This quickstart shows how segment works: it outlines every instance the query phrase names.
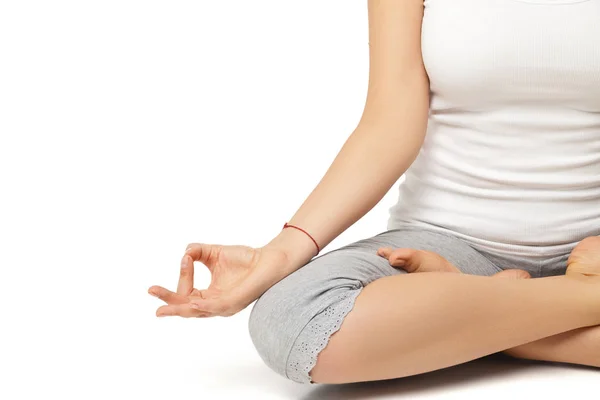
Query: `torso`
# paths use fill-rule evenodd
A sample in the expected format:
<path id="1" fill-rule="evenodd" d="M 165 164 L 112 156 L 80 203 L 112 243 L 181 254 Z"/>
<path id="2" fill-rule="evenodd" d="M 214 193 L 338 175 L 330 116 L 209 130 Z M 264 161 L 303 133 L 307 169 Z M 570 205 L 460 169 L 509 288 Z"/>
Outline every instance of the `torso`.
<path id="1" fill-rule="evenodd" d="M 493 251 L 535 256 L 559 255 L 569 251 L 583 237 L 600 234 L 600 0 L 425 0 L 422 34 L 422 54 L 431 85 L 431 105 L 427 134 L 420 154 L 405 174 L 406 180 L 399 187 L 398 202 L 391 208 L 387 229 L 393 229 L 408 225 L 419 225 L 442 231 L 451 231 L 474 244 Z"/>

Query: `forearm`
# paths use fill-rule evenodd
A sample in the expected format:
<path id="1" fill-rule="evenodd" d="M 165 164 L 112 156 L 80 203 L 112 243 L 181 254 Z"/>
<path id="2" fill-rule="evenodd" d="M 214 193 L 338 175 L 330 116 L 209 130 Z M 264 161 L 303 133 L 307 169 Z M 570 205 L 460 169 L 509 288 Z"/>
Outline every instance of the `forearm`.
<path id="1" fill-rule="evenodd" d="M 396 114 L 392 117 L 382 112 L 378 115 L 374 113 L 364 115 L 354 132 L 349 137 L 320 181 L 288 222 L 305 230 L 312 236 L 322 249 L 336 237 L 361 218 L 377 204 L 414 161 L 424 140 L 427 120 L 428 100 L 427 91 L 415 88 L 425 83 L 416 80 L 414 88 L 407 84 L 406 93 L 414 93 L 412 97 L 404 96 L 396 102 Z M 316 247 L 307 235 L 293 228 L 283 230 L 268 245 L 282 247 L 291 257 L 293 269 L 298 268 L 310 260 L 316 253 Z"/>

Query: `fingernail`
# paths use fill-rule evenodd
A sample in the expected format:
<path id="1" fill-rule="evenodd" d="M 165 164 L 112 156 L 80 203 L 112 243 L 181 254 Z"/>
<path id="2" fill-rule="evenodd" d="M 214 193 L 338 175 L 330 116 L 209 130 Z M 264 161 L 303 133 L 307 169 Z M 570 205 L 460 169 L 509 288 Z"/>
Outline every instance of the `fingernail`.
<path id="1" fill-rule="evenodd" d="M 182 261 L 181 264 L 181 268 L 186 268 L 187 266 L 187 256 L 185 256 Z"/>
<path id="2" fill-rule="evenodd" d="M 200 305 L 199 305 L 195 303 L 190 303 L 190 305 L 189 306 L 194 309 L 201 309 Z"/>

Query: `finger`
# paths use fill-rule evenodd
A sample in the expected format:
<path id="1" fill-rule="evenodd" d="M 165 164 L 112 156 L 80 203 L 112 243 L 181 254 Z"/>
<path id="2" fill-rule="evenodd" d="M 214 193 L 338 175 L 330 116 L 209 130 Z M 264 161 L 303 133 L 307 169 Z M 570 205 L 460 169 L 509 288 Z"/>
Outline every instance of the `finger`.
<path id="1" fill-rule="evenodd" d="M 188 302 L 188 297 L 180 295 L 165 288 L 160 286 L 155 285 L 149 288 L 148 293 L 164 301 L 169 304 L 182 304 Z"/>
<path id="2" fill-rule="evenodd" d="M 205 298 L 204 294 L 205 290 L 201 290 L 193 288 L 189 296 L 187 297 L 196 297 Z"/>
<path id="3" fill-rule="evenodd" d="M 190 303 L 185 304 L 167 305 L 159 307 L 156 312 L 156 317 L 177 316 L 185 318 L 202 317 L 207 317 L 211 316 L 210 314 L 190 307 Z"/>
<path id="4" fill-rule="evenodd" d="M 184 254 L 184 255 L 181 261 L 180 270 L 180 274 L 177 289 L 177 293 L 181 295 L 186 296 L 192 292 L 193 288 L 194 272 L 194 268 L 193 261 L 188 254 Z"/>
<path id="5" fill-rule="evenodd" d="M 212 298 L 194 297 L 190 297 L 190 307 L 205 313 L 212 315 L 229 316 L 235 314 L 237 309 L 236 304 L 232 299 Z"/>
<path id="6" fill-rule="evenodd" d="M 220 248 L 223 246 L 219 245 L 210 244 L 202 243 L 190 243 L 187 247 L 185 253 L 190 256 L 193 261 L 198 261 L 204 264 L 210 269 L 215 262 Z"/>
<path id="7" fill-rule="evenodd" d="M 387 258 L 389 258 L 390 255 L 393 251 L 393 249 L 389 247 L 382 247 L 377 250 L 377 254 L 380 256 Z"/>

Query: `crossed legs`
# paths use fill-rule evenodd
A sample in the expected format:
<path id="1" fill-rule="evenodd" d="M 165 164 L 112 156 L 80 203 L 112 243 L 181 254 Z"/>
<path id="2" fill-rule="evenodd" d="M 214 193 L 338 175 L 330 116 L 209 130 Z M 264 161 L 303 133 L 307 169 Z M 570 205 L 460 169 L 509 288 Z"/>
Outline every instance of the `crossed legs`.
<path id="1" fill-rule="evenodd" d="M 591 326 L 572 330 L 555 335 L 509 349 L 503 351 L 503 353 L 516 358 L 544 361 L 568 363 L 600 367 L 600 326 Z M 377 254 L 388 258 L 391 265 L 402 268 L 408 272 L 451 272 L 460 273 L 461 270 L 439 255 L 432 252 L 409 249 L 401 249 L 381 248 Z M 574 248 L 568 260 L 567 275 L 573 275 L 600 276 L 600 237 L 593 236 L 584 239 Z M 524 270 L 512 269 L 501 271 L 493 276 L 498 277 L 522 279 L 531 279 L 530 274 Z"/>
<path id="2" fill-rule="evenodd" d="M 492 277 L 463 274 L 452 270 L 453 266 L 435 259 L 436 254 L 405 249 L 396 253 L 399 267 L 404 267 L 412 273 L 380 278 L 364 287 L 338 331 L 332 335 L 327 345 L 319 354 L 316 365 L 310 372 L 312 381 L 318 383 L 340 383 L 397 378 L 422 373 L 455 365 L 501 351 L 514 357 L 582 364 L 600 367 L 600 281 L 600 238 L 592 237 L 581 242 L 571 255 L 566 275 L 531 279 L 519 272 L 505 272 Z M 393 249 L 383 248 L 381 252 L 393 262 L 394 256 Z"/>

